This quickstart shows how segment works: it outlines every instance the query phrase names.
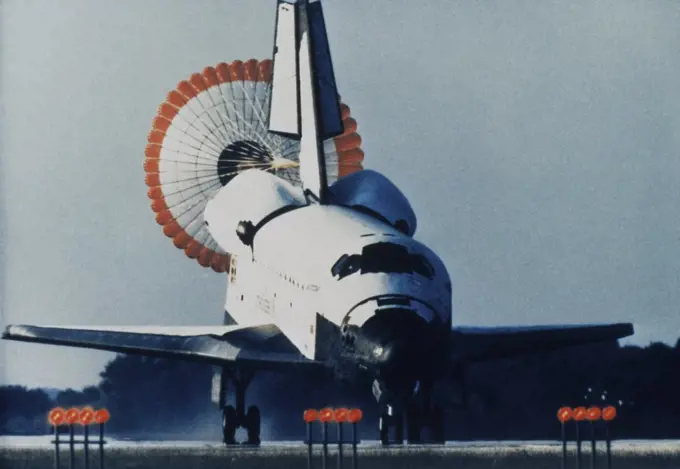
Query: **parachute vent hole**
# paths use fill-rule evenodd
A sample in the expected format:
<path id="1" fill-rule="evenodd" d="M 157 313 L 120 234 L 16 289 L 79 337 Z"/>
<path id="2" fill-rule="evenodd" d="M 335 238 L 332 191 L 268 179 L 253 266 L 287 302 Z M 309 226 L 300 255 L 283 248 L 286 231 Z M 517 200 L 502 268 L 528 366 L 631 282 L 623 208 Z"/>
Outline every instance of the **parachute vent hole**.
<path id="1" fill-rule="evenodd" d="M 235 176 L 241 172 L 250 169 L 265 169 L 273 159 L 271 155 L 264 146 L 256 142 L 249 140 L 238 140 L 228 145 L 221 153 L 219 157 L 217 170 L 220 181 L 223 187 Z"/>

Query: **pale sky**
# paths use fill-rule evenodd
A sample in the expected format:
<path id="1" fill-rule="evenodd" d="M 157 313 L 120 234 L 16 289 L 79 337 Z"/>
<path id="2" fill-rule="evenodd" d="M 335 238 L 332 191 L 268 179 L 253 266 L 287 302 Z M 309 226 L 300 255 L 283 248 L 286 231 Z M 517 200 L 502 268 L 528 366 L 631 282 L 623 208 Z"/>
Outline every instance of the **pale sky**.
<path id="1" fill-rule="evenodd" d="M 416 237 L 442 255 L 454 281 L 454 322 L 467 325 L 545 324 L 631 321 L 636 324 L 636 345 L 658 340 L 674 343 L 680 334 L 680 92 L 680 4 L 670 1 L 455 1 L 338 0 L 323 2 L 339 90 L 359 124 L 368 167 L 384 173 L 404 191 L 420 218 Z M 190 261 L 164 237 L 149 208 L 142 166 L 146 137 L 157 108 L 177 82 L 217 62 L 271 57 L 275 0 L 147 0 L 143 2 L 90 0 L 3 0 L 1 8 L 1 136 L 2 324 L 15 323 L 72 325 L 219 324 L 222 318 L 225 278 Z M 111 353 L 3 341 L 0 345 L 0 383 L 76 388 L 95 383 Z"/>

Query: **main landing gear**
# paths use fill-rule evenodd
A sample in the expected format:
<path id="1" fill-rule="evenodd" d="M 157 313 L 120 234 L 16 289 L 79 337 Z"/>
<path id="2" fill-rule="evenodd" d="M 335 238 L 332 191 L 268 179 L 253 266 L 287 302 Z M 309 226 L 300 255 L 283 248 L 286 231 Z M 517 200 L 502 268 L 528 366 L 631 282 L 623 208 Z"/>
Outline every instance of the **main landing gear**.
<path id="1" fill-rule="evenodd" d="M 445 444 L 445 436 L 444 413 L 442 408 L 434 406 L 425 410 L 409 405 L 405 412 L 397 412 L 389 405 L 381 414 L 379 422 L 379 434 L 381 443 L 385 446 L 395 444 L 400 445 L 404 443 L 404 420 L 406 420 L 406 437 L 408 444 Z M 429 429 L 431 433 L 431 438 L 427 440 L 423 440 L 423 430 Z M 391 440 L 390 429 L 394 429 L 394 439 Z"/>
<path id="2" fill-rule="evenodd" d="M 233 445 L 238 444 L 235 439 L 235 435 L 238 428 L 244 428 L 247 432 L 247 441 L 243 444 L 252 445 L 260 445 L 261 418 L 258 406 L 249 406 L 246 412 L 245 401 L 245 396 L 247 388 L 255 373 L 237 369 L 235 370 L 226 370 L 228 379 L 234 387 L 235 393 L 235 406 L 229 405 L 223 408 L 223 417 L 222 421 L 223 441 L 226 445 Z"/>
<path id="3" fill-rule="evenodd" d="M 430 398 L 430 390 L 421 388 L 407 403 L 404 409 L 390 405 L 385 405 L 379 420 L 379 434 L 381 443 L 385 446 L 392 444 L 404 444 L 404 429 L 406 429 L 406 439 L 409 444 L 445 444 L 445 417 L 444 408 L 433 403 Z M 430 436 L 428 440 L 423 439 L 423 432 L 426 428 L 430 430 Z M 390 429 L 394 429 L 394 439 L 390 439 Z M 404 420 L 406 420 L 406 424 L 404 428 Z"/>

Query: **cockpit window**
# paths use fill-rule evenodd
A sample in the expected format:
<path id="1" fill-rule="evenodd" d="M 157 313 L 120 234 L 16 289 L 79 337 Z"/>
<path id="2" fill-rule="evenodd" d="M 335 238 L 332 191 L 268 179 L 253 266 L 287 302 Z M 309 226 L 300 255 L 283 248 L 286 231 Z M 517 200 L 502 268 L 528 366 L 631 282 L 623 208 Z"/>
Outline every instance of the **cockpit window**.
<path id="1" fill-rule="evenodd" d="M 356 254 L 350 255 L 344 254 L 334 265 L 331 270 L 333 276 L 338 276 L 339 279 L 345 277 L 354 273 L 360 270 L 361 266 L 361 256 Z"/>
<path id="2" fill-rule="evenodd" d="M 377 273 L 381 272 L 392 273 L 411 273 L 413 270 L 410 261 L 410 256 L 406 247 L 397 244 L 382 242 L 364 246 L 361 256 L 361 273 Z"/>
<path id="3" fill-rule="evenodd" d="M 411 254 L 411 264 L 414 272 L 428 278 L 434 278 L 434 271 L 431 265 L 423 255 L 417 254 Z"/>
<path id="4" fill-rule="evenodd" d="M 434 277 L 434 270 L 431 265 L 423 255 L 409 253 L 407 248 L 398 244 L 383 242 L 379 242 L 364 247 L 361 254 L 343 255 L 331 268 L 332 275 L 341 279 L 358 271 L 362 274 L 369 273 L 397 273 L 418 274 L 430 279 Z"/>

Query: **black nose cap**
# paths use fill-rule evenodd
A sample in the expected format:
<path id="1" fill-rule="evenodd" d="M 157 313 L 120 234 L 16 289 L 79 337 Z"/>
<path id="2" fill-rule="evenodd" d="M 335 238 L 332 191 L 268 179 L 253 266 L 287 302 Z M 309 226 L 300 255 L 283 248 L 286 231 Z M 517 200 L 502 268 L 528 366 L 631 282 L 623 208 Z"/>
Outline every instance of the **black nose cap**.
<path id="1" fill-rule="evenodd" d="M 409 367 L 410 363 L 417 361 L 416 355 L 418 351 L 416 346 L 404 340 L 396 339 L 389 342 L 383 345 L 376 345 L 373 351 L 376 360 L 376 364 L 383 373 L 393 373 L 398 372 L 401 368 L 405 368 Z"/>
<path id="2" fill-rule="evenodd" d="M 363 354 L 368 362 L 375 366 L 381 377 L 402 375 L 406 377 L 417 373 L 420 366 L 426 358 L 428 335 L 428 324 L 413 310 L 402 308 L 394 308 L 379 311 L 361 327 L 360 334 L 363 344 Z"/>

